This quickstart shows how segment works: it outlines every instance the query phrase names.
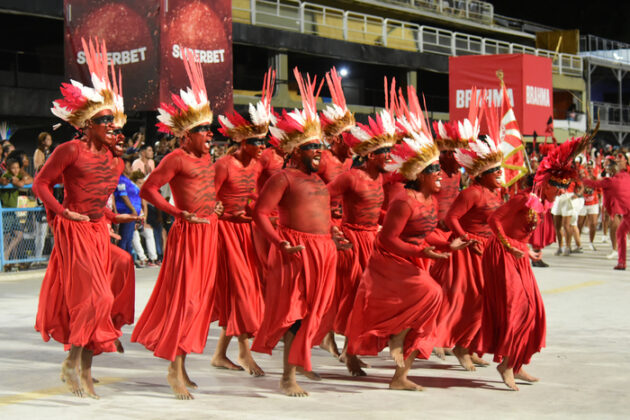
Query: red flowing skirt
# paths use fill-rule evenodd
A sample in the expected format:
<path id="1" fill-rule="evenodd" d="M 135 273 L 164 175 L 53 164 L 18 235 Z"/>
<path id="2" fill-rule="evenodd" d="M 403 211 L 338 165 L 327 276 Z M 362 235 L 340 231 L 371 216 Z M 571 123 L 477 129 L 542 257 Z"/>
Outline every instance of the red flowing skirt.
<path id="1" fill-rule="evenodd" d="M 556 235 L 553 220 L 553 216 L 550 211 L 550 210 L 546 211 L 542 220 L 538 225 L 532 234 L 529 243 L 536 249 L 542 249 L 556 241 Z"/>
<path id="2" fill-rule="evenodd" d="M 259 275 L 256 252 L 254 248 L 252 227 L 252 223 L 234 223 L 229 221 L 219 220 L 218 224 L 219 236 L 218 261 L 216 287 L 216 295 L 213 320 L 219 319 L 219 325 L 226 328 L 226 336 L 238 336 L 245 333 L 250 337 L 255 335 L 260 325 L 264 311 L 263 294 Z"/>
<path id="3" fill-rule="evenodd" d="M 457 345 L 468 348 L 471 342 L 478 332 L 481 326 L 483 310 L 483 300 L 484 280 L 482 266 L 482 256 L 474 252 L 470 246 L 458 251 L 452 252 L 450 258 L 436 261 L 431 270 L 431 274 L 442 287 L 444 298 L 438 317 L 438 333 L 437 346 L 451 348 Z M 473 239 L 478 240 L 482 251 L 488 239 L 477 235 L 468 235 Z"/>
<path id="4" fill-rule="evenodd" d="M 483 353 L 494 353 L 494 362 L 501 362 L 503 357 L 509 357 L 509 365 L 518 373 L 523 364 L 528 364 L 533 354 L 539 352 L 545 345 L 546 327 L 544 305 L 526 253 L 524 257 L 517 259 L 507 251 L 497 238 L 493 237 L 488 243 L 482 258 L 485 282 L 484 297 L 484 311 L 480 335 L 471 346 L 471 349 Z M 517 246 L 526 252 L 526 244 L 511 240 L 512 246 Z"/>
<path id="5" fill-rule="evenodd" d="M 287 255 L 275 246 L 270 250 L 268 264 L 269 272 L 265 295 L 265 312 L 261 326 L 252 344 L 252 351 L 270 354 L 280 339 L 296 321 L 301 320 L 301 325 L 296 334 L 289 353 L 288 363 L 301 367 L 308 371 L 312 370 L 311 361 L 311 348 L 320 343 L 315 340 L 322 319 L 332 301 L 335 285 L 335 274 L 337 251 L 330 235 L 308 234 L 280 226 L 277 230 L 283 239 L 294 245 L 301 244 L 306 248 L 295 255 Z"/>
<path id="6" fill-rule="evenodd" d="M 215 278 L 217 262 L 217 216 L 212 216 L 209 224 L 193 224 L 177 218 L 169 231 L 163 263 L 151 296 L 133 331 L 131 341 L 141 343 L 158 357 L 173 361 L 176 356 L 191 353 L 202 353 L 206 344 L 213 309 Z"/>
<path id="7" fill-rule="evenodd" d="M 108 224 L 102 219 L 96 222 L 77 222 L 56 216 L 52 221 L 55 243 L 41 289 L 35 328 L 46 342 L 51 338 L 67 346 L 78 346 L 87 348 L 96 354 L 116 351 L 114 340 L 120 336 L 120 331 L 115 328 L 111 318 L 114 299 L 112 292 L 109 269 L 110 261 Z"/>
<path id="8" fill-rule="evenodd" d="M 342 227 L 343 234 L 353 245 L 351 249 L 339 252 L 339 259 L 337 267 L 337 293 L 340 297 L 334 322 L 334 331 L 339 334 L 344 334 L 346 330 L 349 317 L 352 310 L 359 285 L 364 271 L 368 264 L 374 245 L 377 233 L 377 226 L 372 227 L 366 227 L 344 224 Z"/>
<path id="9" fill-rule="evenodd" d="M 111 287 L 114 298 L 111 315 L 113 323 L 116 329 L 120 330 L 123 325 L 132 325 L 134 321 L 135 289 L 135 270 L 133 260 L 130 254 L 119 247 L 109 242 L 110 258 L 110 265 Z"/>
<path id="10" fill-rule="evenodd" d="M 388 345 L 389 338 L 405 329 L 411 329 L 405 338 L 404 353 L 405 359 L 415 350 L 419 351 L 418 357 L 428 359 L 435 344 L 436 321 L 442 300 L 442 290 L 428 272 L 427 263 L 424 259 L 407 259 L 386 251 L 376 244 L 366 270 L 360 282 L 345 334 L 349 341 L 348 353 L 359 355 L 376 355 Z"/>

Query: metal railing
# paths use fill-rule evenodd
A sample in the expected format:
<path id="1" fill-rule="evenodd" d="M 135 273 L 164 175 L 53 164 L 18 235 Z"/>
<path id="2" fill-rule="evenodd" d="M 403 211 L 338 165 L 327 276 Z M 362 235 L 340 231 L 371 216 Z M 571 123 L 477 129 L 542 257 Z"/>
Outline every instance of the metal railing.
<path id="1" fill-rule="evenodd" d="M 52 232 L 48 227 L 45 210 L 43 206 L 11 208 L 4 208 L 0 206 L 0 230 L 2 237 L 0 241 L 0 271 L 7 265 L 12 264 L 28 265 L 32 263 L 48 261 L 53 244 Z M 0 190 L 16 188 L 10 185 L 0 187 Z M 22 190 L 31 188 L 31 184 L 18 189 Z"/>
<path id="2" fill-rule="evenodd" d="M 619 104 L 600 102 L 591 102 L 590 105 L 591 108 L 590 115 L 595 115 L 599 117 L 602 126 L 617 126 L 630 125 L 630 106 L 620 106 Z"/>
<path id="3" fill-rule="evenodd" d="M 553 60 L 553 71 L 558 74 L 582 76 L 583 70 L 583 62 L 581 56 L 550 51 L 514 43 L 457 32 L 444 29 L 335 8 L 296 0 L 232 0 L 233 20 L 239 22 L 354 42 L 405 50 L 453 56 L 521 53 L 548 57 Z"/>
<path id="4" fill-rule="evenodd" d="M 592 35 L 585 35 L 580 37 L 580 55 L 584 57 L 595 57 L 611 61 L 617 63 L 622 62 L 620 63 L 630 64 L 630 44 L 618 41 L 608 39 Z"/>
<path id="5" fill-rule="evenodd" d="M 404 6 L 414 9 L 424 10 L 446 15 L 450 17 L 460 18 L 470 20 L 486 23 L 492 23 L 494 14 L 494 9 L 492 4 L 487 2 L 475 0 L 386 0 L 382 2 Z"/>

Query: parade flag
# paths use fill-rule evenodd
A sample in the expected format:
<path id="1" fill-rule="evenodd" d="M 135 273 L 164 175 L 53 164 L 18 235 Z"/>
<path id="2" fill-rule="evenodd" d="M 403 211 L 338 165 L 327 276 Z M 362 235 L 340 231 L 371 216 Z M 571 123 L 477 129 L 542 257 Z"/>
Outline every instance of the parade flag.
<path id="1" fill-rule="evenodd" d="M 511 186 L 528 173 L 524 156 L 525 150 L 522 138 L 514 112 L 509 100 L 508 94 L 503 81 L 501 81 L 502 99 L 501 113 L 502 117 L 500 126 L 501 128 L 501 142 L 500 147 L 503 153 L 504 157 L 502 165 L 504 169 L 504 185 L 506 188 Z"/>

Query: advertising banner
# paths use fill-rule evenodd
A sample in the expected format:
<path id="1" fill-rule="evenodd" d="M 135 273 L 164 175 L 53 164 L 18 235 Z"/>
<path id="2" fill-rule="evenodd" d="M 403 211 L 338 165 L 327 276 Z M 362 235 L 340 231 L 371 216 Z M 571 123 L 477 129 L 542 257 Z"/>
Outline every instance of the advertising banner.
<path id="1" fill-rule="evenodd" d="M 488 98 L 493 101 L 497 106 L 501 106 L 503 97 L 497 71 L 502 71 L 507 94 L 522 134 L 531 136 L 535 130 L 539 134 L 545 132 L 548 119 L 553 113 L 552 60 L 548 58 L 522 54 L 463 56 L 449 58 L 449 111 L 450 119 L 462 119 L 467 116 L 472 86 L 488 90 Z M 482 124 L 482 133 L 487 132 Z"/>
<path id="2" fill-rule="evenodd" d="M 64 0 L 65 24 L 65 47 L 66 77 L 89 84 L 90 80 L 81 41 L 82 37 L 87 39 L 96 37 L 106 42 L 110 62 L 122 70 L 123 88 L 126 110 L 155 111 L 161 102 L 171 102 L 170 92 L 177 93 L 189 84 L 182 59 L 184 48 L 193 49 L 197 60 L 201 62 L 209 98 L 215 114 L 232 110 L 232 33 L 231 0 Z"/>
<path id="3" fill-rule="evenodd" d="M 160 67 L 160 101 L 170 102 L 170 93 L 189 85 L 183 61 L 184 48 L 193 49 L 197 60 L 201 62 L 209 99 L 215 115 L 229 111 L 233 108 L 232 91 L 232 33 L 231 0 L 167 0 L 161 14 Z"/>
<path id="4" fill-rule="evenodd" d="M 65 0 L 65 32 L 64 41 L 66 77 L 91 85 L 82 45 L 81 38 L 87 39 L 96 37 L 106 42 L 109 59 L 122 73 L 124 99 L 126 110 L 155 110 L 158 105 L 159 74 L 158 70 L 159 60 L 159 2 L 152 0 L 126 0 L 122 1 L 100 0 Z"/>

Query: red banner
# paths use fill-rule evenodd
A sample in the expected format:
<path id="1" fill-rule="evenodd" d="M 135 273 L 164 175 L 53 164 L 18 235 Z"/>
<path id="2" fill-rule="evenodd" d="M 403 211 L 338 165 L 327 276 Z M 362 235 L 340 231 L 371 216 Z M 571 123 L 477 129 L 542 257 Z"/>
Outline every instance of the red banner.
<path id="1" fill-rule="evenodd" d="M 106 42 L 110 61 L 122 71 L 123 89 L 126 110 L 155 110 L 158 104 L 159 77 L 158 73 L 159 55 L 159 3 L 153 0 L 97 1 L 91 0 L 65 0 L 65 47 L 66 77 L 91 85 L 81 41 L 82 37 L 86 39 L 95 37 Z"/>
<path id="2" fill-rule="evenodd" d="M 229 111 L 233 108 L 232 49 L 232 31 L 231 0 L 167 0 L 161 18 L 161 30 L 160 101 L 170 102 L 170 92 L 176 92 L 189 85 L 182 59 L 184 47 L 194 49 L 197 60 L 201 61 L 209 99 L 215 115 Z"/>
<path id="3" fill-rule="evenodd" d="M 122 71 L 123 89 L 126 110 L 148 111 L 156 110 L 161 100 L 170 102 L 170 92 L 177 92 L 189 85 L 182 60 L 182 48 L 192 48 L 202 65 L 209 98 L 215 113 L 221 113 L 232 109 L 232 39 L 231 0 L 64 0 L 65 14 L 65 47 L 66 77 L 91 85 L 80 38 L 98 37 L 106 42 L 110 61 Z"/>
<path id="4" fill-rule="evenodd" d="M 505 55 L 490 55 L 449 57 L 449 113 L 450 119 L 460 119 L 467 118 L 471 87 L 475 86 L 480 89 L 489 89 L 488 98 L 498 106 L 502 105 L 502 96 L 500 83 L 497 77 L 497 71 L 502 70 L 507 93 L 514 111 L 515 116 L 522 133 L 526 135 L 532 135 L 534 131 L 540 134 L 545 133 L 548 119 L 553 113 L 552 60 L 548 58 L 521 54 L 509 54 Z M 482 133 L 487 132 L 482 125 Z"/>

